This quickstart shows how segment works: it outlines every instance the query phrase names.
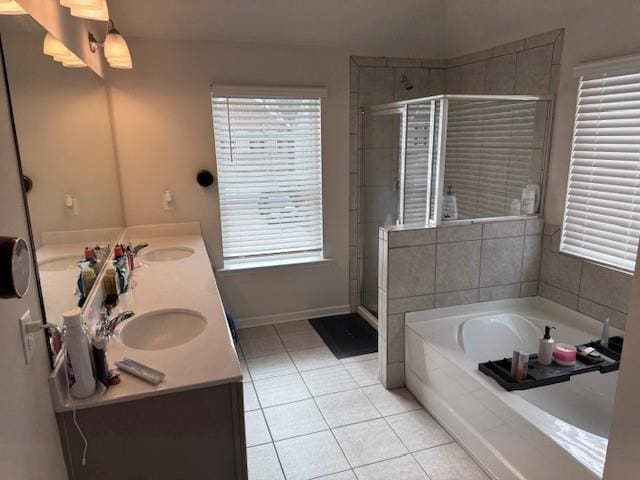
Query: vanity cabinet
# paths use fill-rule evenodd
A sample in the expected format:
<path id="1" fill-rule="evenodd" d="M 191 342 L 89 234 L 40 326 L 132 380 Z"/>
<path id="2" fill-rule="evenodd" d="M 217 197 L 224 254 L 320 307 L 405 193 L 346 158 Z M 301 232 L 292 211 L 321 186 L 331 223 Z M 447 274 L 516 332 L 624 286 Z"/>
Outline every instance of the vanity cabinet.
<path id="1" fill-rule="evenodd" d="M 58 413 L 57 418 L 70 480 L 214 480 L 247 480 L 247 475 L 242 382 L 233 382 L 215 386 L 199 388 L 77 410 L 77 420 L 88 441 L 86 466 L 82 465 L 83 440 L 74 425 L 72 410 Z"/>

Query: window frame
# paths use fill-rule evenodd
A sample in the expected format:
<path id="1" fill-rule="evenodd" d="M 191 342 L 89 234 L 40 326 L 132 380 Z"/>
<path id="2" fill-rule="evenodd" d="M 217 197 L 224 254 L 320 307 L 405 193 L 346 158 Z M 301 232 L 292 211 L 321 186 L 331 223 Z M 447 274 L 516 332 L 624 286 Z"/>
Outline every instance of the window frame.
<path id="1" fill-rule="evenodd" d="M 213 126 L 214 150 L 216 157 L 216 166 L 218 175 L 220 179 L 220 168 L 218 162 L 218 152 L 215 143 L 216 133 L 215 110 L 215 98 L 240 98 L 265 100 L 272 99 L 283 99 L 300 100 L 311 99 L 318 100 L 319 110 L 318 118 L 320 135 L 319 152 L 320 173 L 319 182 L 320 203 L 319 210 L 320 250 L 315 250 L 311 253 L 295 251 L 271 254 L 252 256 L 232 258 L 225 257 L 224 227 L 222 219 L 223 213 L 223 201 L 220 189 L 218 189 L 218 212 L 220 224 L 220 241 L 222 248 L 223 271 L 235 271 L 262 268 L 271 269 L 289 266 L 312 265 L 326 262 L 325 233 L 324 157 L 324 133 L 323 129 L 324 109 L 324 102 L 329 93 L 325 87 L 282 87 L 260 86 L 247 86 L 211 84 L 210 96 Z"/>
<path id="2" fill-rule="evenodd" d="M 627 268 L 620 264 L 611 262 L 604 258 L 604 254 L 600 256 L 596 255 L 582 255 L 570 248 L 568 250 L 565 241 L 565 229 L 568 217 L 568 212 L 572 171 L 574 164 L 574 152 L 575 140 L 578 127 L 578 110 L 581 97 L 581 86 L 585 76 L 609 75 L 640 74 L 640 55 L 628 55 L 630 56 L 617 57 L 583 64 L 574 68 L 573 76 L 579 80 L 576 92 L 576 109 L 574 115 L 574 122 L 571 140 L 571 152 L 563 213 L 563 219 L 560 232 L 560 240 L 559 251 L 563 254 L 582 259 L 629 275 L 633 275 L 636 267 L 637 259 L 631 268 Z M 640 87 L 636 92 L 640 95 Z"/>

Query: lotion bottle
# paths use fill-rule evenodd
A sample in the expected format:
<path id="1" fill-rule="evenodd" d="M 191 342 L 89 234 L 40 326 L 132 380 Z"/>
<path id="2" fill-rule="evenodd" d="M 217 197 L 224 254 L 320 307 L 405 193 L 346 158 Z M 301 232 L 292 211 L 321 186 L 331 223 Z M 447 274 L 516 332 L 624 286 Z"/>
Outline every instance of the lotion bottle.
<path id="1" fill-rule="evenodd" d="M 556 327 L 545 326 L 545 331 L 544 336 L 540 339 L 539 343 L 539 347 L 537 361 L 539 364 L 546 365 L 551 365 L 553 358 L 553 353 L 555 341 L 550 335 L 550 331 Z"/>
<path id="2" fill-rule="evenodd" d="M 73 376 L 73 382 L 70 387 L 70 392 L 73 397 L 80 398 L 85 398 L 90 396 L 95 393 L 96 387 L 96 381 L 93 372 L 89 339 L 85 330 L 81 309 L 78 307 L 68 311 L 63 314 L 63 323 L 65 330 L 65 338 L 64 343 L 69 367 Z"/>

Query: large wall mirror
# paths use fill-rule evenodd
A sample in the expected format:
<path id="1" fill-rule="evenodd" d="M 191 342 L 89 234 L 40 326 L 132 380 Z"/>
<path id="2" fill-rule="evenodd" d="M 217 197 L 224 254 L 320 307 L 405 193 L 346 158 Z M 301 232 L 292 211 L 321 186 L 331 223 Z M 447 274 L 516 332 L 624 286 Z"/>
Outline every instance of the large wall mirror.
<path id="1" fill-rule="evenodd" d="M 62 323 L 62 313 L 71 308 L 83 305 L 108 254 L 121 233 L 124 220 L 109 113 L 108 97 L 104 81 L 89 68 L 68 68 L 42 52 L 46 31 L 28 15 L 0 17 L 0 31 L 15 125 L 33 236 L 38 275 L 42 293 L 46 322 L 54 324 Z"/>

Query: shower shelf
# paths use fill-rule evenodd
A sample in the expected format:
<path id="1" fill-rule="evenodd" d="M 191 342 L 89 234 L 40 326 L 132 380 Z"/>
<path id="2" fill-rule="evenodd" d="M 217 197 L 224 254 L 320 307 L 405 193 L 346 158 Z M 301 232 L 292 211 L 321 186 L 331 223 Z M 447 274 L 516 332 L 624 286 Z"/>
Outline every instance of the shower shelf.
<path id="1" fill-rule="evenodd" d="M 612 337 L 610 341 L 611 348 L 602 347 L 598 342 L 591 342 L 577 347 L 593 347 L 601 353 L 603 361 L 598 363 L 589 363 L 584 361 L 578 356 L 575 366 L 560 366 L 555 364 L 547 365 L 542 365 L 537 362 L 537 355 L 530 355 L 527 378 L 522 381 L 516 381 L 511 376 L 511 358 L 506 358 L 499 360 L 486 362 L 479 364 L 479 370 L 486 375 L 494 379 L 503 388 L 508 391 L 525 390 L 569 381 L 572 376 L 597 371 L 604 373 L 615 371 L 619 369 L 620 356 L 622 348 L 622 337 Z"/>

